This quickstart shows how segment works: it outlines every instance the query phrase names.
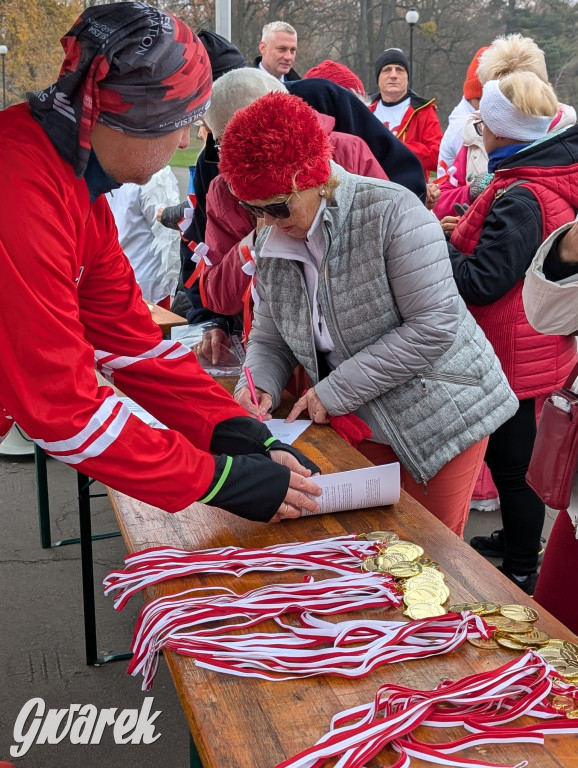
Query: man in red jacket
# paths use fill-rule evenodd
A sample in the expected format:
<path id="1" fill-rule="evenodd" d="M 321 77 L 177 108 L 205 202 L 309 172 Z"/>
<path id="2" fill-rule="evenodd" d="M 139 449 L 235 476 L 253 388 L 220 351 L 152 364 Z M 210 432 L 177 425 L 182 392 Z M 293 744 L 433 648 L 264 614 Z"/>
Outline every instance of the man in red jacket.
<path id="1" fill-rule="evenodd" d="M 369 108 L 387 128 L 411 150 L 417 155 L 424 169 L 426 180 L 436 171 L 439 148 L 443 136 L 440 123 L 436 113 L 435 99 L 428 100 L 418 95 L 409 88 L 409 63 L 402 49 L 390 48 L 383 52 L 378 58 L 375 65 L 375 71 L 379 92 L 372 101 Z"/>
<path id="2" fill-rule="evenodd" d="M 173 513 L 199 500 L 254 520 L 267 521 L 300 516 L 302 506 L 313 511 L 318 507 L 304 492 L 319 495 L 315 485 L 306 479 L 314 467 L 296 450 L 275 441 L 267 429 L 254 420 L 202 371 L 193 352 L 178 343 L 162 340 L 118 242 L 116 227 L 103 194 L 127 182 L 144 183 L 169 160 L 177 147 L 188 146 L 190 125 L 206 111 L 211 93 L 211 71 L 205 49 L 186 25 L 167 13 L 139 2 L 88 7 L 62 41 L 66 56 L 57 82 L 44 90 L 27 94 L 28 101 L 0 112 L 0 161 L 3 173 L 0 207 L 0 271 L 2 283 L 0 358 L 0 437 L 6 434 L 15 419 L 46 453 L 121 491 Z M 167 430 L 151 429 L 132 414 L 108 386 L 97 387 L 94 364 L 102 374 L 167 426 Z"/>

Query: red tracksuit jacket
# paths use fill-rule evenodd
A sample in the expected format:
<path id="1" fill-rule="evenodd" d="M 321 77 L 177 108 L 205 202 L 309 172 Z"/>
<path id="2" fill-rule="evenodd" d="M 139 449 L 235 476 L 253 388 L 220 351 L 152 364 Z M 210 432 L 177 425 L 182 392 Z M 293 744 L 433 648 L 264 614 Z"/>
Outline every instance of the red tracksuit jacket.
<path id="1" fill-rule="evenodd" d="M 26 103 L 0 112 L 0 166 L 2 170 L 0 213 L 0 411 L 0 436 L 7 432 L 14 418 L 47 453 L 127 494 L 170 511 L 180 510 L 204 495 L 215 474 L 215 462 L 208 450 L 215 423 L 246 414 L 200 367 L 194 354 L 177 342 L 163 341 L 137 286 L 130 264 L 119 247 L 113 217 L 102 195 L 91 205 L 86 181 L 75 177 L 71 166 L 62 160 L 40 126 L 31 117 Z M 109 387 L 97 387 L 94 359 L 99 369 L 126 393 L 168 426 L 169 430 L 153 430 L 129 412 Z"/>

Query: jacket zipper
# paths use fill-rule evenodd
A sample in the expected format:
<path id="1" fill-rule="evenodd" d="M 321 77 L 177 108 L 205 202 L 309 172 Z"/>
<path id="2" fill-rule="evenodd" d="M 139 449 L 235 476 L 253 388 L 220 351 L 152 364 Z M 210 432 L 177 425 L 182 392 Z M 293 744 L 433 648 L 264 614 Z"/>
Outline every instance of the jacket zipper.
<path id="1" fill-rule="evenodd" d="M 382 409 L 380 404 L 376 401 L 375 406 L 380 410 L 382 417 L 389 428 L 396 436 L 399 442 L 404 446 L 407 455 L 409 459 L 409 463 L 421 481 L 424 489 L 424 494 L 427 494 L 427 479 L 424 475 L 421 469 L 414 460 L 409 451 L 406 444 L 397 428 L 393 425 L 386 413 Z M 349 351 L 344 341 L 335 318 L 335 312 L 327 278 L 327 258 L 323 268 L 323 274 L 331 317 L 338 338 L 345 352 L 349 355 Z M 329 247 L 328 251 L 331 247 L 331 238 L 328 232 Z"/>
<path id="2" fill-rule="evenodd" d="M 415 375 L 421 380 L 422 393 L 427 393 L 426 379 L 433 380 L 444 381 L 461 384 L 468 386 L 475 386 L 479 383 L 476 378 L 472 377 L 457 375 L 453 375 L 431 372 L 433 373 L 419 373 Z"/>
<path id="3" fill-rule="evenodd" d="M 307 300 L 307 304 L 309 311 L 311 338 L 316 375 L 318 381 L 320 380 L 319 367 L 317 359 L 315 341 L 313 328 L 314 324 L 311 304 L 307 290 L 307 286 L 303 274 L 295 262 L 289 261 L 298 274 Z M 321 321 L 319 321 L 319 325 L 321 325 Z"/>

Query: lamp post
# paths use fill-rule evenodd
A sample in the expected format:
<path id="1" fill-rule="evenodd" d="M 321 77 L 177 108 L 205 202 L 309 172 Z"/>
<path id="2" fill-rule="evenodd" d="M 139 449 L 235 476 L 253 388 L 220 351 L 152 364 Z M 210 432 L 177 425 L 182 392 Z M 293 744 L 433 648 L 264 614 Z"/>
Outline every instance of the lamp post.
<path id="1" fill-rule="evenodd" d="M 6 93 L 5 70 L 5 57 L 8 52 L 8 47 L 3 44 L 0 47 L 0 55 L 2 59 L 2 77 L 3 99 L 3 109 L 7 108 L 6 107 Z"/>
<path id="2" fill-rule="evenodd" d="M 419 20 L 419 14 L 416 8 L 411 6 L 404 17 L 410 28 L 410 37 L 409 60 L 409 87 L 412 88 L 413 60 L 413 35 L 414 27 Z"/>

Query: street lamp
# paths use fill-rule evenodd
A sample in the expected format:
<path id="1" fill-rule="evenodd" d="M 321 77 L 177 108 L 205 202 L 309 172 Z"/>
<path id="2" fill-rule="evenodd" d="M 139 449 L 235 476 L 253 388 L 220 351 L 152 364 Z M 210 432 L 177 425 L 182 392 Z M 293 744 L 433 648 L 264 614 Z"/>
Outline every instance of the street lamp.
<path id="1" fill-rule="evenodd" d="M 416 8 L 411 6 L 404 17 L 410 28 L 410 37 L 409 60 L 409 87 L 412 88 L 413 53 L 413 35 L 414 27 L 419 20 L 419 14 Z"/>
<path id="2" fill-rule="evenodd" d="M 3 98 L 3 109 L 7 108 L 6 107 L 6 93 L 5 70 L 5 57 L 8 52 L 8 47 L 3 44 L 0 47 L 0 55 L 2 59 L 2 76 Z"/>

